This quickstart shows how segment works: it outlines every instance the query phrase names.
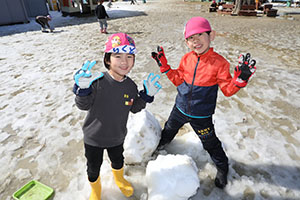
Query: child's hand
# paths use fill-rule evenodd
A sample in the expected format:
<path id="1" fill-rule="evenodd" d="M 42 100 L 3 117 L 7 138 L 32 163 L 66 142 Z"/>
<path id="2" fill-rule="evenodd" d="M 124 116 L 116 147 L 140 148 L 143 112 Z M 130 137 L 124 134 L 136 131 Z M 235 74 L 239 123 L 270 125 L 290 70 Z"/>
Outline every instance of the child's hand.
<path id="1" fill-rule="evenodd" d="M 167 60 L 162 47 L 158 46 L 157 49 L 157 54 L 156 52 L 152 52 L 152 58 L 155 59 L 155 60 L 160 68 L 160 70 L 162 73 L 166 73 L 170 70 L 170 66 L 167 64 Z"/>
<path id="2" fill-rule="evenodd" d="M 93 67 L 96 63 L 96 61 L 90 62 L 91 61 L 86 61 L 80 70 L 79 70 L 75 73 L 74 78 L 76 85 L 79 86 L 80 89 L 85 89 L 90 87 L 90 86 L 93 82 L 94 81 L 104 76 L 102 72 L 91 73 L 92 66 Z"/>
<path id="3" fill-rule="evenodd" d="M 158 81 L 160 78 L 160 76 L 159 75 L 155 75 L 152 73 L 150 73 L 147 78 L 147 80 L 144 80 L 143 87 L 144 85 L 144 90 L 140 91 L 139 94 L 142 99 L 146 102 L 150 103 L 154 100 L 154 96 L 162 87 Z"/>
<path id="4" fill-rule="evenodd" d="M 250 53 L 248 53 L 245 55 L 241 54 L 239 58 L 239 62 L 238 66 L 235 67 L 234 76 L 234 83 L 236 86 L 241 88 L 246 86 L 251 76 L 255 73 L 256 69 L 255 65 L 256 63 L 256 62 L 253 58 L 251 61 L 251 57 Z"/>
<path id="5" fill-rule="evenodd" d="M 158 80 L 160 79 L 160 76 L 159 75 L 155 75 L 155 77 L 153 73 L 150 73 L 147 78 L 147 80 L 144 80 L 144 84 L 143 84 L 147 95 L 149 96 L 153 96 L 163 87 L 159 84 Z"/>

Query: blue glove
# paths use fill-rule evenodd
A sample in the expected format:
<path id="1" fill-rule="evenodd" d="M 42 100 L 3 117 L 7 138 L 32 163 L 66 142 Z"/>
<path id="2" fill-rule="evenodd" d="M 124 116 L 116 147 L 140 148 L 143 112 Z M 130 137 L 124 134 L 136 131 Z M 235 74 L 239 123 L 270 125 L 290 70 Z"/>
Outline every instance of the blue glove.
<path id="1" fill-rule="evenodd" d="M 147 80 L 144 80 L 143 87 L 144 85 L 144 90 L 140 91 L 139 94 L 141 98 L 145 101 L 149 103 L 153 102 L 154 98 L 154 95 L 163 87 L 159 84 L 158 79 L 159 81 L 160 77 L 159 75 L 155 75 L 155 77 L 153 73 L 150 73 L 147 78 Z"/>
<path id="2" fill-rule="evenodd" d="M 159 75 L 155 75 L 155 77 L 153 73 L 150 73 L 147 78 L 147 80 L 144 80 L 144 84 L 143 84 L 146 91 L 146 94 L 149 96 L 153 96 L 163 87 L 159 84 L 158 80 L 160 79 L 160 76 Z"/>
<path id="3" fill-rule="evenodd" d="M 90 62 L 91 61 L 86 61 L 80 70 L 79 70 L 75 73 L 74 78 L 76 84 L 80 89 L 84 89 L 89 88 L 92 83 L 96 80 L 102 77 L 103 77 L 104 74 L 102 72 L 98 72 L 92 73 L 91 72 L 92 67 L 96 64 L 96 61 Z"/>

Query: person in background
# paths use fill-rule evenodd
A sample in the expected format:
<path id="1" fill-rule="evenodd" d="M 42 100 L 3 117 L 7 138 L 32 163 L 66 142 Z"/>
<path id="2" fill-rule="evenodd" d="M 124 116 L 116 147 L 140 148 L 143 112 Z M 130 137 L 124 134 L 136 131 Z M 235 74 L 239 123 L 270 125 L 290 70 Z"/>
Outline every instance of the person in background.
<path id="1" fill-rule="evenodd" d="M 213 0 L 213 1 L 209 8 L 209 12 L 216 12 L 218 8 L 218 6 L 215 0 Z"/>
<path id="2" fill-rule="evenodd" d="M 256 11 L 257 9 L 258 11 L 261 4 L 259 0 L 255 0 Z"/>
<path id="3" fill-rule="evenodd" d="M 103 33 L 107 34 L 107 29 L 108 25 L 107 22 L 107 18 L 109 18 L 109 17 L 106 11 L 104 6 L 103 5 L 104 0 L 98 0 L 97 2 L 98 4 L 95 9 L 95 14 L 100 25 L 100 32 Z"/>
<path id="4" fill-rule="evenodd" d="M 135 3 L 138 4 L 136 0 L 131 0 L 131 5 L 134 5 Z"/>
<path id="5" fill-rule="evenodd" d="M 60 0 L 56 0 L 57 10 L 59 13 L 61 9 L 60 10 L 61 3 L 60 5 Z"/>
<path id="6" fill-rule="evenodd" d="M 127 75 L 133 67 L 135 62 L 136 47 L 133 39 L 125 33 L 118 33 L 110 36 L 105 46 L 104 64 L 108 71 L 106 72 L 98 72 L 92 73 L 91 70 L 96 62 L 86 62 L 83 66 L 74 76 L 75 82 L 73 91 L 76 95 L 75 100 L 76 106 L 81 110 L 88 111 L 83 125 L 85 156 L 87 160 L 87 174 L 92 190 L 90 200 L 101 200 L 101 192 L 100 169 L 103 161 L 103 153 L 106 148 L 110 160 L 115 182 L 125 196 L 128 197 L 132 196 L 134 190 L 131 184 L 123 177 L 124 169 L 123 145 L 127 131 L 126 125 L 127 123 L 129 112 L 136 113 L 145 108 L 146 104 L 153 102 L 155 94 L 162 88 L 158 81 L 161 76 L 150 73 L 148 77 L 144 82 L 144 90 L 138 92 L 137 85 Z"/>
<path id="7" fill-rule="evenodd" d="M 213 0 L 211 5 L 209 6 L 216 8 L 217 8 L 217 4 L 215 0 Z"/>
<path id="8" fill-rule="evenodd" d="M 162 136 L 158 145 L 158 149 L 162 148 L 173 140 L 178 131 L 184 124 L 189 123 L 201 141 L 205 150 L 209 153 L 210 157 L 217 167 L 217 174 L 215 180 L 215 186 L 222 189 L 227 185 L 228 163 L 228 159 L 224 151 L 220 140 L 216 135 L 212 117 L 215 111 L 219 87 L 225 96 L 231 96 L 247 85 L 248 81 L 255 71 L 255 60 L 250 60 L 250 54 L 241 55 L 238 66 L 235 69 L 233 79 L 230 73 L 230 64 L 226 59 L 214 51 L 210 45 L 215 37 L 215 31 L 212 31 L 211 27 L 207 19 L 200 17 L 193 17 L 187 23 L 185 27 L 184 36 L 186 44 L 191 51 L 183 56 L 177 69 L 173 69 L 169 66 L 162 47 L 158 47 L 157 52 L 152 52 L 152 57 L 156 60 L 161 72 L 165 74 L 169 79 L 177 88 L 178 93 L 176 99 L 173 109 L 162 131 Z"/>
<path id="9" fill-rule="evenodd" d="M 44 32 L 48 32 L 47 29 L 48 27 L 51 33 L 52 31 L 53 33 L 54 28 L 50 26 L 48 22 L 52 20 L 51 16 L 49 15 L 45 16 L 36 16 L 35 20 L 40 26 L 41 24 L 41 31 Z"/>
<path id="10" fill-rule="evenodd" d="M 108 8 L 111 8 L 112 4 L 112 0 L 109 0 L 108 4 L 107 5 Z"/>

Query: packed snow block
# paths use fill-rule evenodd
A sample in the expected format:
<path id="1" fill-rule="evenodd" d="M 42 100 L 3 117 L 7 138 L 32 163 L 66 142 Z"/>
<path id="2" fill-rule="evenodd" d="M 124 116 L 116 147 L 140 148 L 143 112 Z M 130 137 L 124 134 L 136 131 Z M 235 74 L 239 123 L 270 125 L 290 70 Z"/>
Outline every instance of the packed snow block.
<path id="1" fill-rule="evenodd" d="M 136 164 L 149 161 L 153 153 L 156 149 L 158 144 L 161 137 L 161 127 L 157 119 L 148 111 L 145 109 L 140 112 L 135 114 L 130 114 L 128 119 L 127 126 L 128 131 L 124 143 L 124 151 L 123 155 L 124 155 L 126 164 Z"/>
<path id="2" fill-rule="evenodd" d="M 146 181 L 148 189 L 148 200 L 188 200 L 192 196 L 196 194 L 197 190 L 200 186 L 200 181 L 198 175 L 198 169 L 195 163 L 192 158 L 186 155 L 170 155 L 159 155 L 156 160 L 150 161 L 149 162 L 146 169 Z"/>
<path id="3" fill-rule="evenodd" d="M 190 156 L 198 165 L 199 163 L 200 162 L 207 162 L 210 158 L 206 151 L 203 148 L 201 141 L 197 135 L 194 131 L 192 131 L 181 135 L 177 135 L 165 148 L 166 151 L 170 154 L 178 154 Z"/>

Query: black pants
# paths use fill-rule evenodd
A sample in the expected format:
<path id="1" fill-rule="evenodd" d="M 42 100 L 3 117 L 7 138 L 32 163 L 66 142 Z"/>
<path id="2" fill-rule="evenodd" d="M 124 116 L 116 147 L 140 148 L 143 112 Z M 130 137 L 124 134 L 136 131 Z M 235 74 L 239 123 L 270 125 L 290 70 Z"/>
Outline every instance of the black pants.
<path id="1" fill-rule="evenodd" d="M 191 118 L 183 114 L 174 106 L 174 107 L 168 119 L 162 132 L 162 136 L 160 141 L 159 146 L 167 144 L 171 142 L 177 134 L 179 129 L 186 123 L 190 123 L 193 129 L 200 139 L 203 145 L 203 147 L 209 154 L 211 158 L 217 167 L 224 172 L 228 172 L 228 159 L 222 147 L 222 145 L 215 133 L 214 126 L 212 122 L 212 117 L 206 118 Z"/>
<path id="2" fill-rule="evenodd" d="M 37 19 L 35 21 L 43 27 L 41 28 L 46 28 L 46 24 L 42 21 Z"/>
<path id="3" fill-rule="evenodd" d="M 113 169 L 120 169 L 123 167 L 124 161 L 123 153 L 124 151 L 123 144 L 120 145 L 115 147 L 105 148 L 96 147 L 86 144 L 84 144 L 85 150 L 85 156 L 87 159 L 87 170 L 88 178 L 90 182 L 95 182 L 97 179 L 99 175 L 101 166 L 103 161 L 103 155 L 104 149 L 106 149 L 108 153 L 109 158 L 111 162 L 111 165 Z"/>

